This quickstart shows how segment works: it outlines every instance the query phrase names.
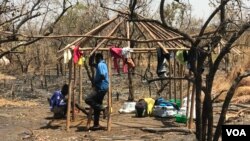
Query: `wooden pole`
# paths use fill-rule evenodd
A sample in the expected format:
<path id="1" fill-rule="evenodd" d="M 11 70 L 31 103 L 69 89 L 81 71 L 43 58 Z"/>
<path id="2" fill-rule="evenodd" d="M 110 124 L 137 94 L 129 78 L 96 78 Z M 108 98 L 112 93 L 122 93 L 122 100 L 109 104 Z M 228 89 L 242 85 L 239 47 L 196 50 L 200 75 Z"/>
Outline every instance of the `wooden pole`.
<path id="1" fill-rule="evenodd" d="M 148 59 L 148 65 L 147 68 L 148 66 L 147 70 L 148 68 L 150 72 L 151 57 L 151 52 L 149 52 Z M 149 94 L 151 98 L 151 86 L 149 82 Z M 150 75 L 149 77 L 151 77 Z M 156 82 L 155 83 L 156 85 Z M 157 90 L 158 90 L 158 89 L 157 88 Z"/>
<path id="2" fill-rule="evenodd" d="M 155 81 L 166 80 L 175 80 L 173 79 L 180 80 L 180 79 L 194 81 L 192 77 L 188 77 L 184 76 L 186 77 L 170 77 L 156 78 L 150 79 L 149 78 L 148 83 L 151 83 Z"/>
<path id="3" fill-rule="evenodd" d="M 63 64 L 64 69 L 63 80 L 64 78 L 64 83 L 67 83 L 67 65 L 69 70 L 69 64 Z M 68 85 L 69 83 L 69 78 L 68 80 Z"/>
<path id="4" fill-rule="evenodd" d="M 191 129 L 193 125 L 193 115 L 194 107 L 195 93 L 195 84 L 193 84 L 192 92 L 191 101 L 190 115 L 189 118 L 189 124 L 188 128 Z"/>
<path id="5" fill-rule="evenodd" d="M 171 91 L 172 87 L 171 89 L 172 86 L 171 83 L 172 83 L 171 79 L 169 79 L 169 101 L 171 99 L 171 95 L 172 89 Z M 171 59 L 169 59 L 169 77 L 173 76 L 172 75 L 171 73 L 172 73 L 171 69 L 172 69 L 171 63 Z"/>
<path id="6" fill-rule="evenodd" d="M 175 37 L 174 36 L 180 36 L 179 35 L 174 33 L 170 31 L 167 32 L 165 29 L 161 29 L 163 28 L 158 25 L 154 26 L 159 29 L 157 30 L 160 30 L 161 34 L 162 32 L 164 36 L 165 35 L 166 37 L 166 35 L 171 36 L 167 38 L 170 39 L 175 38 L 176 39 L 174 43 L 178 45 L 179 46 L 183 46 L 180 41 L 180 38 L 178 39 Z M 172 35 L 169 34 L 171 33 L 175 34 L 173 37 Z M 173 41 L 172 39 L 171 41 Z"/>
<path id="7" fill-rule="evenodd" d="M 130 23 L 128 21 L 126 25 L 127 27 L 126 26 L 127 33 L 127 38 L 130 39 Z M 130 47 L 131 43 L 130 45 L 130 41 L 127 41 L 128 47 Z"/>
<path id="8" fill-rule="evenodd" d="M 69 90 L 68 94 L 69 92 L 68 99 L 67 104 L 68 102 L 67 107 L 67 113 L 66 126 L 66 130 L 69 131 L 70 125 L 70 121 L 71 117 L 70 113 L 71 109 L 71 103 L 72 89 L 73 82 L 72 81 L 72 65 L 73 59 L 71 59 L 69 63 L 69 79 L 68 77 L 69 83 Z"/>
<path id="9" fill-rule="evenodd" d="M 75 121 L 75 114 L 76 116 L 75 109 L 75 100 L 76 86 L 76 65 L 73 61 L 74 65 L 73 63 L 74 73 L 73 85 L 72 90 L 73 90 L 72 97 L 73 101 L 72 112 L 72 120 Z"/>
<path id="10" fill-rule="evenodd" d="M 133 48 L 133 50 L 134 52 L 132 53 L 137 52 L 142 53 L 140 51 L 144 52 L 148 51 L 152 52 L 155 51 L 156 53 L 156 48 Z M 85 47 L 83 48 L 79 48 L 79 50 L 84 51 L 92 51 L 93 49 L 93 47 Z M 169 50 L 174 50 L 172 51 L 177 50 L 191 50 L 188 48 L 166 48 Z M 103 51 L 108 51 L 111 49 L 109 48 L 99 48 L 96 50 Z"/>
<path id="11" fill-rule="evenodd" d="M 112 113 L 111 109 L 112 107 L 111 108 L 112 104 L 111 100 L 112 98 L 112 82 L 111 84 L 112 80 L 112 71 L 111 73 L 112 69 L 112 60 L 111 55 L 112 54 L 108 53 L 108 67 L 109 83 L 108 98 L 108 119 L 107 123 L 108 131 L 111 131 L 111 111 Z"/>
<path id="12" fill-rule="evenodd" d="M 167 41 L 168 37 L 165 36 L 167 35 L 162 33 L 164 32 L 157 32 L 160 31 L 156 28 L 157 27 L 151 24 L 145 23 L 145 27 L 146 25 L 147 27 L 156 37 L 157 38 L 166 39 Z M 163 42 L 166 44 L 170 47 L 173 48 L 174 48 L 178 45 L 174 45 L 173 42 Z M 179 44 L 178 46 L 180 46 Z"/>
<path id="13" fill-rule="evenodd" d="M 190 81 L 187 81 L 187 99 L 186 112 L 186 116 L 187 118 L 189 114 L 189 110 L 190 96 Z M 191 75 L 191 71 L 189 69 L 189 77 Z M 188 121 L 186 125 L 188 126 L 188 124 L 189 126 Z"/>
<path id="14" fill-rule="evenodd" d="M 180 80 L 180 107 L 182 107 L 183 95 L 183 80 Z M 183 65 L 181 63 L 180 65 L 180 77 L 183 77 L 184 69 Z"/>
<path id="15" fill-rule="evenodd" d="M 124 20 L 123 20 L 119 22 L 108 35 L 108 37 L 112 36 L 121 24 Z M 89 56 L 91 56 L 102 44 L 108 40 L 109 39 L 105 39 L 101 41 L 91 52 Z"/>
<path id="16" fill-rule="evenodd" d="M 93 29 L 84 35 L 89 36 L 97 33 L 108 25 L 112 22 L 116 20 L 118 17 L 118 16 L 115 17 L 103 23 L 97 27 Z M 84 42 L 89 38 L 84 37 L 80 37 L 82 38 L 79 38 L 71 43 L 72 44 L 68 44 L 67 46 L 57 52 L 59 53 L 65 50 L 66 49 L 67 49 L 71 46 L 80 42 Z"/>
<path id="17" fill-rule="evenodd" d="M 68 81 L 68 83 L 69 85 L 72 80 L 72 78 L 73 64 L 73 59 L 71 59 L 68 64 L 69 74 Z M 67 76 L 65 72 L 65 74 L 65 79 Z"/>
<path id="18" fill-rule="evenodd" d="M 27 38 L 46 38 L 51 39 L 66 38 L 74 38 L 79 37 L 86 38 L 84 41 L 83 39 L 84 43 L 88 38 L 101 39 L 115 40 L 126 41 L 131 41 L 139 43 L 145 43 L 160 42 L 164 42 L 166 43 L 172 41 L 172 42 L 176 42 L 176 40 L 185 40 L 185 38 L 181 36 L 173 37 L 174 38 L 162 39 L 156 39 L 142 40 L 130 39 L 121 37 L 111 36 L 102 36 L 92 35 L 88 35 L 84 34 L 86 35 L 62 35 L 46 36 L 41 36 L 37 35 L 31 36 L 27 36 Z M 58 53 L 62 52 L 63 50 L 67 49 L 71 46 L 75 44 L 79 44 L 81 38 L 78 38 L 77 40 L 69 44 L 64 48 L 63 49 L 58 51 Z M 180 44 L 176 44 L 181 46 L 183 46 Z"/>
<path id="19" fill-rule="evenodd" d="M 133 101 L 134 99 L 134 92 L 133 83 L 131 69 L 129 65 L 128 66 L 128 73 L 129 87 L 129 94 L 128 101 Z M 130 24 L 131 23 L 127 22 L 127 38 L 130 38 Z M 130 45 L 130 41 L 126 42 L 128 43 L 128 47 L 130 47 L 131 43 Z"/>
<path id="20" fill-rule="evenodd" d="M 83 102 L 82 101 L 83 96 L 82 85 L 82 80 L 83 74 L 82 76 L 83 70 L 82 69 L 82 65 L 79 65 L 79 103 L 82 107 Z M 84 61 L 83 63 L 85 63 Z"/>
<path id="21" fill-rule="evenodd" d="M 156 39 L 156 36 L 146 27 L 144 23 L 139 23 L 145 28 L 143 29 L 147 29 L 146 30 L 150 35 L 153 39 Z M 168 53 L 167 49 L 166 49 L 162 43 L 158 42 L 156 43 L 163 49 L 164 53 Z"/>
<path id="22" fill-rule="evenodd" d="M 173 82 L 174 82 L 174 100 L 176 104 L 177 95 L 177 91 L 176 93 L 177 89 L 176 80 L 175 78 Z M 173 73 L 174 77 L 176 77 L 176 59 L 175 55 L 176 57 L 176 52 L 174 52 L 173 55 L 174 61 L 174 65 L 173 63 L 174 67 L 173 70 L 174 68 Z"/>
<path id="23" fill-rule="evenodd" d="M 72 85 L 73 83 L 72 80 L 69 84 L 69 93 L 68 97 L 67 112 L 66 126 L 66 130 L 69 131 L 70 127 L 70 121 L 71 117 L 70 113 L 71 109 L 71 103 L 70 105 L 71 101 L 72 89 Z"/>

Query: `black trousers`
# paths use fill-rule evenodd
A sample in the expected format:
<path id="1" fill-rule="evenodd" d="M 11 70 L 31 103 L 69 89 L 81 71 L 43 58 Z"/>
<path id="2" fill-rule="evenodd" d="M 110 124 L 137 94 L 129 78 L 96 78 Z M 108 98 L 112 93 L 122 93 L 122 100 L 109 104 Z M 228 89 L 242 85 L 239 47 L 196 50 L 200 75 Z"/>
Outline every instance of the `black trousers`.
<path id="1" fill-rule="evenodd" d="M 170 59 L 170 54 L 163 54 L 163 50 L 161 48 L 157 48 L 157 75 L 160 76 L 165 73 L 167 72 L 167 67 L 166 65 L 167 61 L 171 60 Z"/>
<path id="2" fill-rule="evenodd" d="M 100 113 L 102 109 L 102 105 L 104 97 L 105 96 L 107 91 L 94 91 L 89 95 L 87 96 L 85 100 L 86 104 L 88 104 L 94 111 L 94 126 L 99 126 L 99 123 Z"/>

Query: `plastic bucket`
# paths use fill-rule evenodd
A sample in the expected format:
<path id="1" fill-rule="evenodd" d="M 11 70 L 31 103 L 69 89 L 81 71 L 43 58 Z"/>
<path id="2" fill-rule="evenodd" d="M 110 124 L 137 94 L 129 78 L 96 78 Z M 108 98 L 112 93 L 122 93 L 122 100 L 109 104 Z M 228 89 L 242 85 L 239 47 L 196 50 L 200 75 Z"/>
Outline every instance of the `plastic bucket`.
<path id="1" fill-rule="evenodd" d="M 181 123 L 186 123 L 187 121 L 187 117 L 184 115 L 176 114 L 175 116 L 176 122 Z"/>

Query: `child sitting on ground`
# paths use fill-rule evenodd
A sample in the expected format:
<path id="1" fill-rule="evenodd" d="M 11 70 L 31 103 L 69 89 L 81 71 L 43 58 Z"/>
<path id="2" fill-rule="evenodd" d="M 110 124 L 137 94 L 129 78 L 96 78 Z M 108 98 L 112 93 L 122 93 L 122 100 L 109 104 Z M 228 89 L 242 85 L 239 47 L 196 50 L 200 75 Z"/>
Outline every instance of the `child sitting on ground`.
<path id="1" fill-rule="evenodd" d="M 66 84 L 64 84 L 61 90 L 59 90 L 55 91 L 51 98 L 48 98 L 49 104 L 50 104 L 50 108 L 51 112 L 55 113 L 54 114 L 54 118 L 65 118 L 67 113 L 67 102 L 66 98 L 65 98 L 68 93 L 69 86 Z"/>

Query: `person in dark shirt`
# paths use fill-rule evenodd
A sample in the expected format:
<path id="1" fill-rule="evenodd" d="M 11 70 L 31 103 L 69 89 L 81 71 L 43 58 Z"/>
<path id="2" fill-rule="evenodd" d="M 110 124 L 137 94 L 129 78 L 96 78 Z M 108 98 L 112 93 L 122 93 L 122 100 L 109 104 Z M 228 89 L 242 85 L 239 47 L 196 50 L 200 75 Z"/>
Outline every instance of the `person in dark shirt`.
<path id="1" fill-rule="evenodd" d="M 95 56 L 95 60 L 96 64 L 93 63 L 93 59 L 91 59 L 94 56 L 90 57 L 90 63 L 90 65 L 95 67 L 96 71 L 95 76 L 93 80 L 93 84 L 94 90 L 91 94 L 86 97 L 85 101 L 94 111 L 94 126 L 90 129 L 97 130 L 95 129 L 100 129 L 101 127 L 99 123 L 100 112 L 106 109 L 102 105 L 104 97 L 106 94 L 109 88 L 109 81 L 108 72 L 108 68 L 103 58 L 103 56 L 101 53 L 97 53 Z"/>

